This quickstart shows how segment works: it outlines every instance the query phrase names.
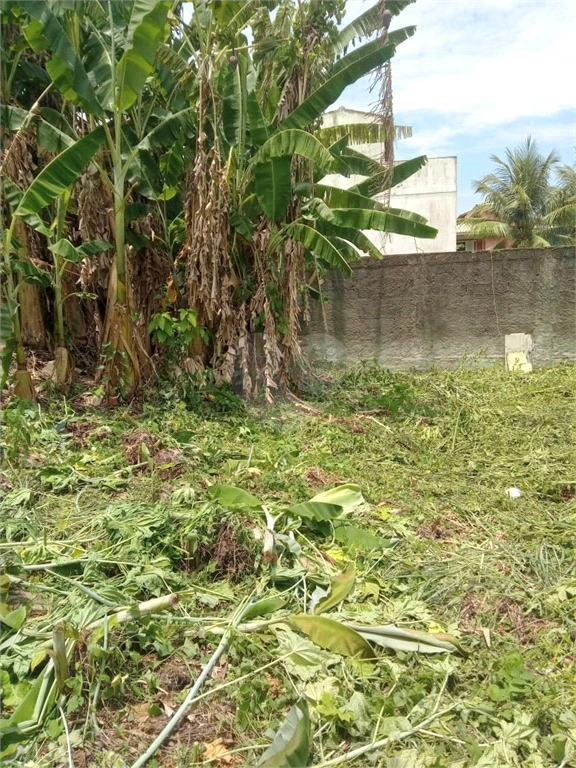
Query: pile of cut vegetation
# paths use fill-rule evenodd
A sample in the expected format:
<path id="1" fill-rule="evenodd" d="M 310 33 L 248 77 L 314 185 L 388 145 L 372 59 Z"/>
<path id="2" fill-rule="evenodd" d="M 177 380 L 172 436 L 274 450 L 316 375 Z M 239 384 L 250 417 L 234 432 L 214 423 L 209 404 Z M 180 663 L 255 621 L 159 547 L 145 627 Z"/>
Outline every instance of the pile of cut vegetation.
<path id="1" fill-rule="evenodd" d="M 569 766 L 575 764 L 574 629 L 574 369 L 567 364 L 516 376 L 493 370 L 393 374 L 370 363 L 346 371 L 332 370 L 302 386 L 297 399 L 265 408 L 243 406 L 226 392 L 226 408 L 215 393 L 213 414 L 169 388 L 136 411 L 93 409 L 56 395 L 35 405 L 8 401 L 2 411 L 1 621 L 2 765 L 28 766 L 317 766 Z"/>

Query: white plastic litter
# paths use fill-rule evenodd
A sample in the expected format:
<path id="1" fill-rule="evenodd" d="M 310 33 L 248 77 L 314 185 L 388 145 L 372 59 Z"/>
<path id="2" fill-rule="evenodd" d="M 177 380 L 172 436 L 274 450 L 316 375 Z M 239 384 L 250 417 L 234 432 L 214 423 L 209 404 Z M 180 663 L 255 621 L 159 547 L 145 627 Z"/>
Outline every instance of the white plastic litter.
<path id="1" fill-rule="evenodd" d="M 520 498 L 522 496 L 522 492 L 517 488 L 515 487 L 511 487 L 506 490 L 506 494 L 507 494 L 509 498 L 514 499 Z"/>

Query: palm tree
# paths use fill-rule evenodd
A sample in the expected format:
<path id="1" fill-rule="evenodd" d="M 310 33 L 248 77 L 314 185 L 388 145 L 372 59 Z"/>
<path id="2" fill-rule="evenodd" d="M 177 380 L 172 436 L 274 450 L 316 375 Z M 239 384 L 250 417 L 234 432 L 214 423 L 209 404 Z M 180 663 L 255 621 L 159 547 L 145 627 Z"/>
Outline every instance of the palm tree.
<path id="1" fill-rule="evenodd" d="M 557 185 L 552 190 L 547 203 L 542 230 L 551 245 L 576 245 L 576 168 L 568 165 L 562 165 L 556 169 Z"/>
<path id="2" fill-rule="evenodd" d="M 553 150 L 546 158 L 541 154 L 532 138 L 528 137 L 525 143 L 515 150 L 507 149 L 505 161 L 494 155 L 490 159 L 496 163 L 496 169 L 475 183 L 475 192 L 482 195 L 484 202 L 474 208 L 474 215 L 460 221 L 460 227 L 474 238 L 501 237 L 503 242 L 510 241 L 513 247 L 545 247 L 551 245 L 546 236 L 545 218 L 548 213 L 552 191 L 551 174 L 559 162 L 559 155 Z M 488 213 L 494 216 L 493 220 L 481 217 Z"/>

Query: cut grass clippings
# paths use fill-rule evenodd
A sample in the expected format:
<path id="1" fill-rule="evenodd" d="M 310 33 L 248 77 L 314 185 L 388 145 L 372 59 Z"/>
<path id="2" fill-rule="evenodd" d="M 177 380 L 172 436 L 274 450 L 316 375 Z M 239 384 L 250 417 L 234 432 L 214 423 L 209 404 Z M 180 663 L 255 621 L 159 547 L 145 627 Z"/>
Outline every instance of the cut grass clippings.
<path id="1" fill-rule="evenodd" d="M 60 398 L 30 406 L 9 402 L 2 411 L 2 601 L 1 682 L 4 719 L 10 718 L 57 659 L 52 639 L 64 628 L 70 676 L 53 696 L 40 727 L 14 738 L 4 735 L 2 765 L 132 766 L 143 757 L 204 674 L 204 686 L 146 764 L 152 766 L 255 766 L 272 744 L 292 743 L 289 712 L 307 711 L 305 721 L 291 716 L 301 733 L 295 754 L 309 743 L 309 763 L 315 765 L 571 766 L 576 758 L 574 675 L 574 369 L 567 364 L 516 375 L 493 369 L 393 374 L 370 363 L 346 371 L 328 370 L 302 387 L 298 398 L 270 408 L 237 408 L 208 420 L 188 410 L 168 386 L 139 413 L 80 408 Z M 343 483 L 359 487 L 365 502 L 345 508 L 312 498 Z M 213 658 L 230 618 L 251 594 L 259 598 L 218 659 Z M 334 633 L 334 622 L 387 638 L 371 652 L 355 629 L 339 629 L 351 650 L 347 656 Z M 393 646 L 432 633 L 429 649 L 466 651 L 431 656 Z M 237 503 L 209 486 L 241 488 L 256 501 Z M 134 608 L 155 599 L 162 610 L 149 614 Z M 509 498 L 508 488 L 519 488 L 520 498 Z M 355 642 L 366 658 L 354 657 Z"/>

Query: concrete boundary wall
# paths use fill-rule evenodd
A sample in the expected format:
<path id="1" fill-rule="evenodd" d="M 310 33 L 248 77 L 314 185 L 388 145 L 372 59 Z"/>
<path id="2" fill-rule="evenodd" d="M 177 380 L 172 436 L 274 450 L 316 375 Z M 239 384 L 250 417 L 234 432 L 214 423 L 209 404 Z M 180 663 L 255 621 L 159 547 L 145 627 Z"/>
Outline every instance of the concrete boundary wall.
<path id="1" fill-rule="evenodd" d="M 305 332 L 310 353 L 330 361 L 348 363 L 375 358 L 383 365 L 392 369 L 409 368 L 454 368 L 461 364 L 475 365 L 504 363 L 504 335 L 514 333 L 531 334 L 534 346 L 530 357 L 535 366 L 576 360 L 575 252 L 573 248 L 545 248 L 389 256 L 381 262 L 366 258 L 355 264 L 350 279 L 337 272 L 330 272 L 324 280 L 323 291 L 330 301 L 322 306 L 314 302 L 311 321 Z"/>

